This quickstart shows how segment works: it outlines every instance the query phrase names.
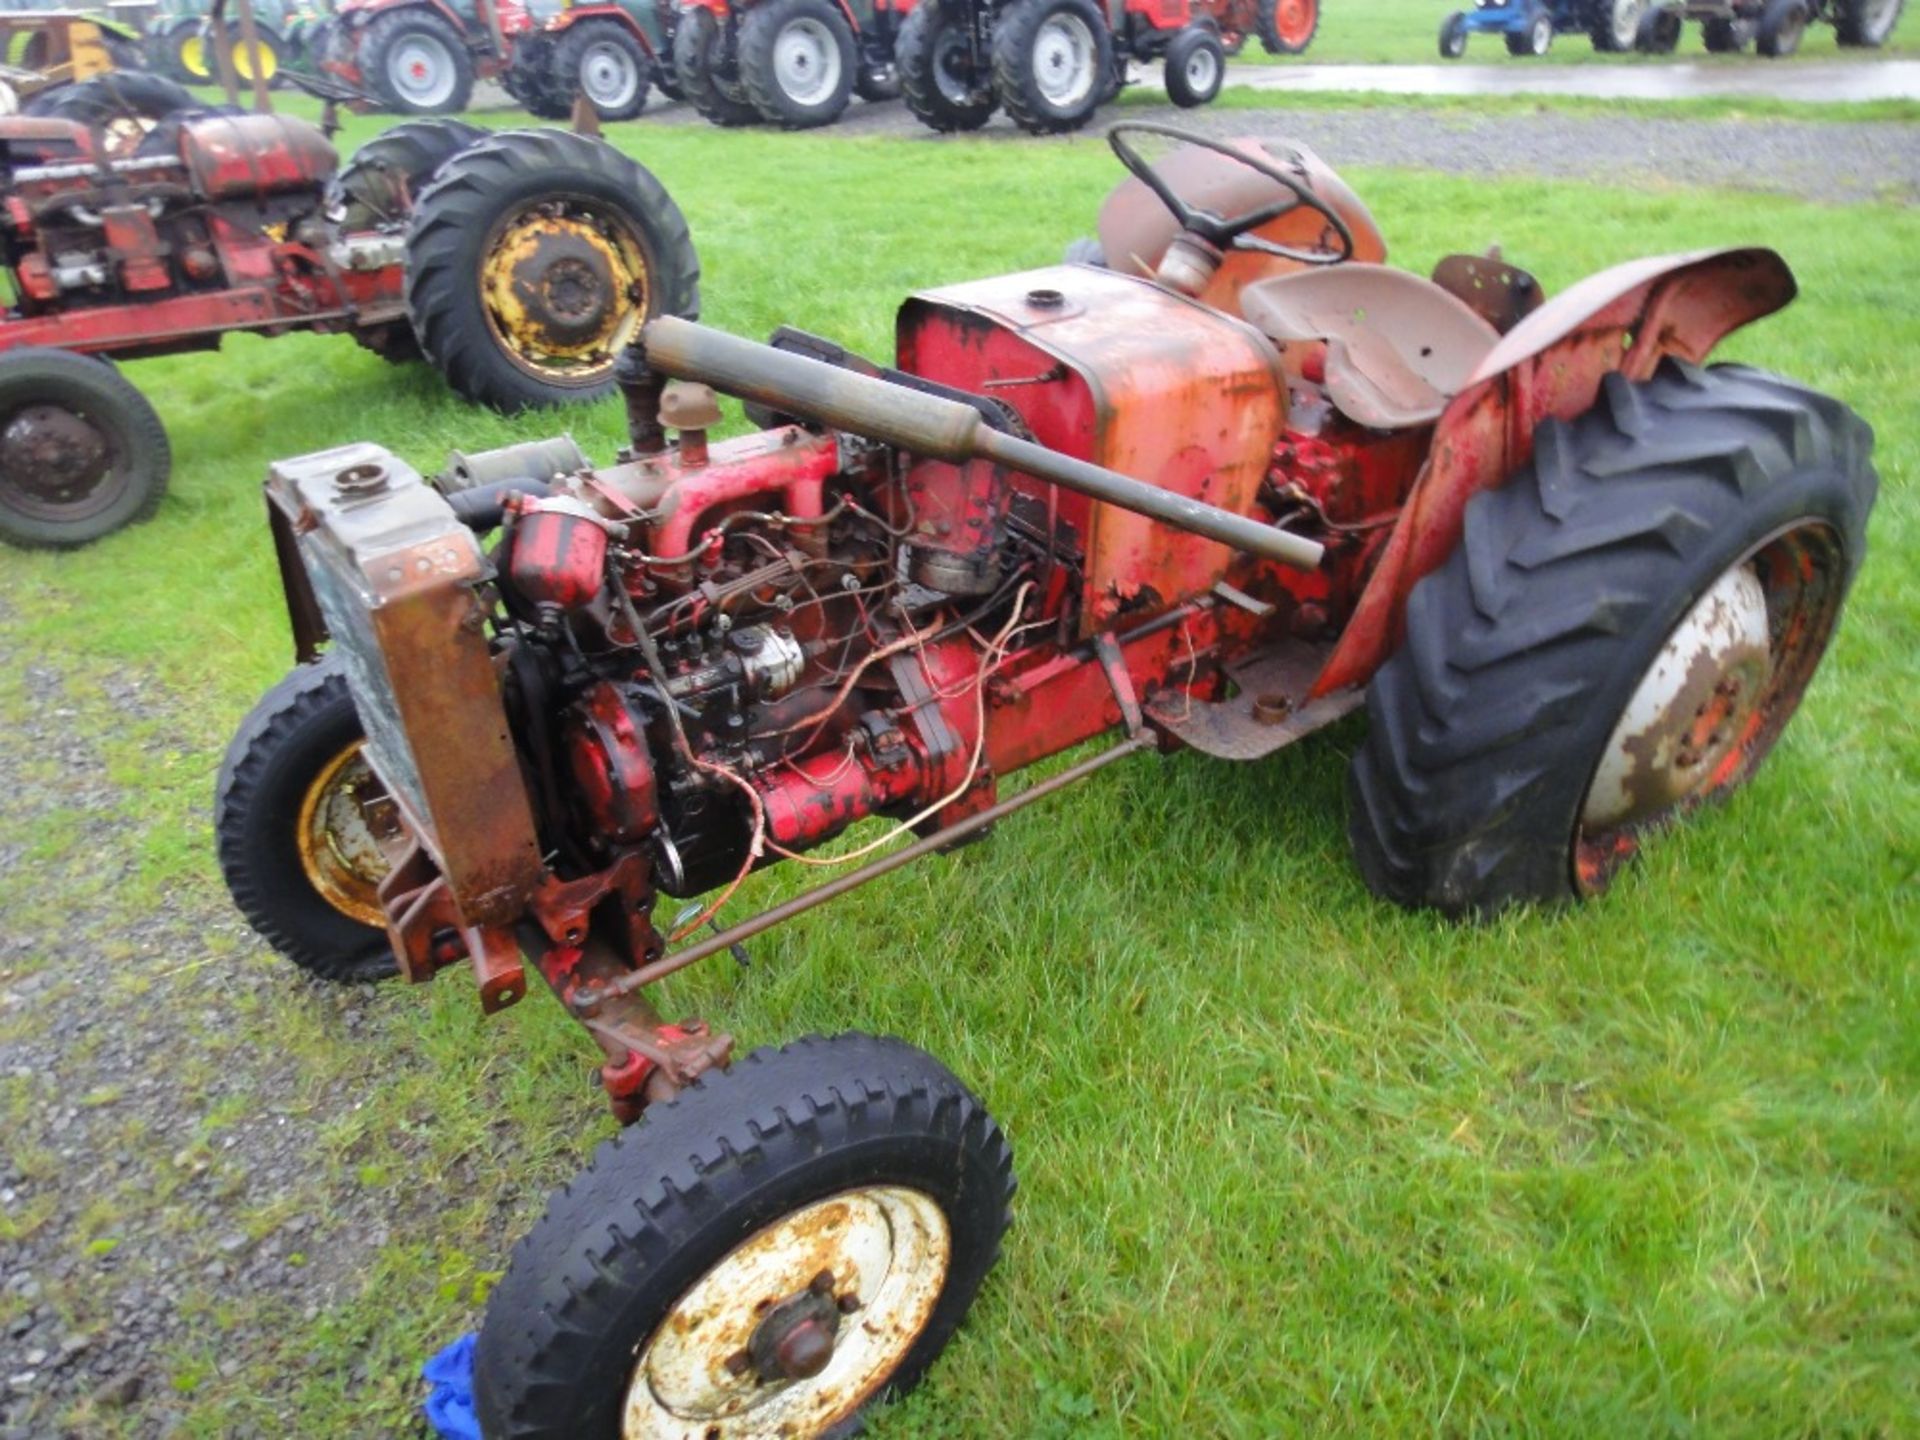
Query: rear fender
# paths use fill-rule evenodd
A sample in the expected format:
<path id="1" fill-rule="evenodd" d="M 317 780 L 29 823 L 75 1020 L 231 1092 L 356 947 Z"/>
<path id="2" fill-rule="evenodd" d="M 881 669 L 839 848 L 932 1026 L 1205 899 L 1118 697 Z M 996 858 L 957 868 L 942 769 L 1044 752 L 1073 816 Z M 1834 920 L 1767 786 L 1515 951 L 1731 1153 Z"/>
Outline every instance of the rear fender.
<path id="1" fill-rule="evenodd" d="M 543 23 L 542 30 L 548 35 L 561 35 L 578 23 L 588 20 L 611 20 L 619 24 L 639 42 L 650 58 L 658 59 L 660 48 L 655 39 L 627 10 L 617 5 L 592 5 L 584 7 L 571 7 L 559 12 Z"/>
<path id="2" fill-rule="evenodd" d="M 1315 696 L 1363 684 L 1400 643 L 1407 597 L 1417 582 L 1445 562 L 1459 541 L 1465 507 L 1474 493 L 1500 485 L 1531 459 L 1534 430 L 1545 419 L 1572 420 L 1595 405 L 1604 376 L 1617 371 L 1636 381 L 1648 379 L 1667 356 L 1701 363 L 1726 335 L 1789 304 L 1798 290 L 1788 265 L 1771 249 L 1742 247 L 1639 260 L 1594 275 L 1544 304 L 1503 338 L 1438 421 L 1427 461 L 1409 493 L 1398 522 L 1339 642 L 1312 690 Z"/>
<path id="3" fill-rule="evenodd" d="M 469 26 L 445 0 L 365 0 L 352 9 L 340 11 L 339 17 L 342 22 L 357 29 L 363 28 L 374 19 L 395 10 L 416 8 L 432 12 L 448 22 L 463 37 L 468 34 Z"/>

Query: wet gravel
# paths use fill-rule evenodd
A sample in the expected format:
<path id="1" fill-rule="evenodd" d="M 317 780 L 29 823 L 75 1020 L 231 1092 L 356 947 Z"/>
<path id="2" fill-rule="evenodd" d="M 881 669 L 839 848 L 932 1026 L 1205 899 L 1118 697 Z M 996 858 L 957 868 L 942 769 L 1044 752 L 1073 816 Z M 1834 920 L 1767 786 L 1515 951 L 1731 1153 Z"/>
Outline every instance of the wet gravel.
<path id="1" fill-rule="evenodd" d="M 111 779 L 92 735 L 111 733 L 117 716 L 162 713 L 168 700 L 150 681 L 119 673 L 82 687 L 54 663 L 16 651 L 0 636 L 0 665 L 26 700 L 0 729 L 0 894 L 20 896 L 0 939 L 0 1357 L 0 1438 L 19 1440 L 98 1434 L 168 1436 L 188 1415 L 194 1365 L 230 1378 L 275 1336 L 222 1332 L 217 1306 L 238 1298 L 275 1307 L 292 1324 L 317 1317 L 358 1281 L 388 1230 L 376 1196 L 315 1191 L 319 1129 L 341 1107 L 309 1092 L 295 1067 L 275 1054 L 271 1034 L 235 1021 L 265 994 L 304 984 L 264 956 L 218 895 L 195 889 L 137 914 L 115 897 L 136 876 L 123 789 Z M 369 1018 L 371 987 L 312 988 L 311 1007 L 345 1044 Z M 182 764 L 171 743 L 154 742 L 152 764 Z M 292 1415 L 263 1396 L 284 1421 L 260 1433 L 298 1434 Z M 55 886 L 61 909 L 37 903 Z M 49 866 L 47 845 L 56 836 L 59 861 Z"/>
<path id="2" fill-rule="evenodd" d="M 1821 202 L 1885 201 L 1920 204 L 1920 126 L 1888 122 L 1671 119 L 1540 112 L 1476 117 L 1456 109 L 1432 110 L 1386 106 L 1375 109 L 1181 110 L 1168 106 L 1110 107 L 1079 137 L 1034 140 L 997 115 L 977 136 L 1020 143 L 1080 143 L 1118 120 L 1149 120 L 1215 135 L 1283 136 L 1307 143 L 1334 167 L 1402 166 L 1462 175 L 1532 176 L 1658 187 L 1699 186 L 1772 191 Z M 855 102 L 829 134 L 851 137 L 896 136 L 928 144 L 941 143 L 897 101 L 873 105 Z M 657 97 L 640 123 L 705 123 L 685 104 L 659 105 Z"/>

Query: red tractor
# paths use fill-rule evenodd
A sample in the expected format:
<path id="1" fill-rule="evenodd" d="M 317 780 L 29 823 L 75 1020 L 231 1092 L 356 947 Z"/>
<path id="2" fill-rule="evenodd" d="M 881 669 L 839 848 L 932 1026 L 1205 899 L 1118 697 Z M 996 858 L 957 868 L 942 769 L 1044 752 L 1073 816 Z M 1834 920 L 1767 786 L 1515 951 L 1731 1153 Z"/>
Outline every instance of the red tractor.
<path id="1" fill-rule="evenodd" d="M 500 79 L 512 94 L 511 47 L 538 28 L 522 0 L 341 0 L 315 57 L 318 73 L 378 101 L 380 107 L 399 114 L 422 116 L 456 113 L 468 109 L 475 79 Z"/>
<path id="2" fill-rule="evenodd" d="M 672 62 L 672 42 L 680 15 L 672 0 L 640 0 L 623 3 L 570 3 L 534 22 L 534 28 L 513 40 L 511 62 L 500 79 L 509 92 L 535 117 L 561 119 L 571 115 L 576 97 L 585 96 L 602 122 L 636 118 L 644 109 L 650 86 L 677 100 L 681 95 Z"/>
<path id="3" fill-rule="evenodd" d="M 894 51 L 897 37 L 916 0 L 685 0 L 673 42 L 674 68 L 684 97 L 710 122 L 727 127 L 763 122 L 790 128 L 811 128 L 835 122 L 855 95 L 872 102 L 898 96 Z"/>
<path id="4" fill-rule="evenodd" d="M 113 126 L 60 119 L 0 118 L 0 198 L 7 212 L 0 250 L 13 298 L 0 312 L 0 538 L 21 546 L 76 547 L 154 513 L 168 479 L 171 453 L 158 415 L 108 360 L 216 349 L 228 333 L 342 332 L 393 361 L 425 355 L 462 396 L 506 410 L 595 398 L 610 389 L 613 362 L 648 314 L 697 314 L 698 263 L 680 210 L 646 169 L 599 141 L 555 129 L 485 133 L 450 120 L 402 123 L 364 146 L 343 170 L 323 129 L 283 115 L 187 111 L 130 124 L 115 151 Z"/>
<path id="5" fill-rule="evenodd" d="M 1128 82 L 1132 61 L 1162 61 L 1168 98 L 1186 109 L 1212 102 L 1224 82 L 1226 56 L 1238 53 L 1250 31 L 1259 33 L 1267 50 L 1295 54 L 1308 45 L 1318 26 L 1319 0 L 1106 0 L 1105 8 L 1096 0 L 924 0 L 902 29 L 897 53 L 900 81 L 909 108 L 925 125 L 942 132 L 975 130 L 1003 108 L 1016 125 L 1033 134 L 1078 130 Z"/>
<path id="6" fill-rule="evenodd" d="M 1369 730 L 1352 761 L 1350 834 L 1362 877 L 1390 901 L 1465 916 L 1594 896 L 1662 826 L 1734 792 L 1765 758 L 1799 703 L 1840 617 L 1876 493 L 1871 429 L 1842 404 L 1784 378 L 1706 359 L 1726 333 L 1790 303 L 1795 281 L 1770 249 L 1710 250 L 1621 264 L 1543 303 L 1532 277 L 1499 258 L 1454 256 L 1430 280 L 1393 268 L 1369 211 L 1308 149 L 1121 124 L 1110 137 L 1128 171 L 1099 227 L 1115 266 L 1061 265 L 917 294 L 901 308 L 891 367 L 790 329 L 765 346 L 671 317 L 650 322 L 620 369 L 631 438 L 611 465 L 589 466 L 566 441 L 461 457 L 436 487 L 380 446 L 356 444 L 275 464 L 266 487 L 301 662 L 240 727 L 217 784 L 219 860 L 239 909 L 291 961 L 334 979 L 470 968 L 487 1011 L 547 989 L 598 1045 L 603 1085 L 627 1128 L 552 1203 L 492 1294 L 474 1366 L 480 1427 L 489 1440 L 657 1435 L 822 1436 L 919 1379 L 957 1327 L 998 1253 L 1014 1185 L 1008 1143 L 979 1100 L 939 1062 L 899 1041 L 844 1034 L 733 1058 L 734 1040 L 701 1019 L 663 1020 L 646 987 L 905 864 L 975 838 L 1020 809 L 1123 759 L 1187 747 L 1224 761 L 1255 762 L 1364 706 Z M 781 860 L 831 876 L 753 918 L 710 928 L 751 871 Z M 1114 731 L 1118 742 L 1014 790 L 1013 773 Z M 739 397 L 759 429 L 718 442 L 719 394 Z M 886 823 L 822 854 L 819 847 L 870 819 Z M 706 897 L 667 921 L 663 897 Z"/>

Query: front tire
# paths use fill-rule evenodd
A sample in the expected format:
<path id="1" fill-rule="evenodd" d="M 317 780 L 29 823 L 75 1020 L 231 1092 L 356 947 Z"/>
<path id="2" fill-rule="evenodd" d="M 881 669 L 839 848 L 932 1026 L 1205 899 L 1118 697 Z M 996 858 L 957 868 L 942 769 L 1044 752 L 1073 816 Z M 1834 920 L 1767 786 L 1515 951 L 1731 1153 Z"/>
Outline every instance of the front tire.
<path id="1" fill-rule="evenodd" d="M 685 98 L 701 116 L 714 125 L 730 128 L 758 123 L 760 115 L 752 103 L 739 76 L 737 60 L 727 55 L 728 39 L 712 12 L 700 6 L 684 12 L 675 31 L 673 54 L 679 86 Z"/>
<path id="2" fill-rule="evenodd" d="M 647 319 L 666 314 L 697 319 L 699 264 L 684 216 L 659 181 L 642 166 L 601 141 L 556 129 L 502 132 L 453 156 L 417 200 L 406 242 L 408 315 L 424 352 L 461 396 L 509 413 L 528 407 L 589 402 L 611 391 L 613 361 Z"/>
<path id="3" fill-rule="evenodd" d="M 1808 0 L 1771 0 L 1758 23 L 1757 48 L 1760 54 L 1769 58 L 1789 58 L 1798 51 L 1809 21 Z"/>
<path id="4" fill-rule="evenodd" d="M 994 28 L 992 50 L 995 91 L 1011 119 L 1022 129 L 1034 134 L 1062 133 L 1082 128 L 1103 99 L 1103 88 L 1115 72 L 1111 33 L 1104 14 L 1091 0 L 1015 0 L 1002 13 Z"/>
<path id="5" fill-rule="evenodd" d="M 1468 39 L 1468 20 L 1465 12 L 1453 12 L 1443 22 L 1439 32 L 1438 49 L 1443 59 L 1459 59 L 1466 51 Z"/>
<path id="6" fill-rule="evenodd" d="M 1555 33 L 1552 17 L 1543 5 L 1536 3 L 1527 21 L 1518 32 L 1509 31 L 1503 37 L 1508 53 L 1518 57 L 1542 58 L 1549 53 Z"/>
<path id="7" fill-rule="evenodd" d="M 1635 50 L 1640 53 L 1654 55 L 1669 55 L 1677 50 L 1682 37 L 1683 27 L 1682 11 L 1669 4 L 1661 4 L 1652 9 L 1642 18 L 1635 42 Z"/>
<path id="8" fill-rule="evenodd" d="M 1350 836 L 1360 870 L 1374 892 L 1404 905 L 1483 915 L 1516 903 L 1565 901 L 1601 891 L 1652 830 L 1744 784 L 1787 723 L 1821 657 L 1865 548 L 1865 524 L 1876 490 L 1870 428 L 1841 403 L 1765 373 L 1732 365 L 1703 370 L 1670 360 L 1645 384 L 1611 374 L 1594 409 L 1571 423 L 1548 421 L 1536 430 L 1534 459 L 1507 484 L 1471 499 L 1453 556 L 1416 586 L 1407 604 L 1405 643 L 1375 675 L 1368 693 L 1369 735 L 1352 762 Z"/>
<path id="9" fill-rule="evenodd" d="M 762 0 L 740 24 L 740 71 L 754 106 L 765 121 L 794 129 L 819 127 L 837 120 L 851 101 L 859 60 L 855 39 L 838 7 L 829 0 Z"/>
<path id="10" fill-rule="evenodd" d="M 998 1256 L 1015 1186 L 1009 1144 L 983 1104 L 937 1060 L 898 1040 L 846 1033 L 756 1052 L 647 1111 L 638 1124 L 602 1145 L 585 1173 L 555 1195 L 492 1294 L 475 1353 L 475 1411 L 488 1440 L 618 1440 L 623 1435 L 817 1436 L 840 1432 L 867 1406 L 911 1390 L 953 1335 Z M 757 1362 L 785 1363 L 793 1353 L 774 1343 L 808 1322 L 829 1331 L 832 1347 L 816 1375 L 768 1374 Z"/>
<path id="11" fill-rule="evenodd" d="M 415 6 L 383 15 L 364 26 L 359 43 L 362 73 L 389 110 L 404 115 L 441 115 L 467 109 L 475 80 L 472 59 L 459 32 L 437 14 Z"/>
<path id="12" fill-rule="evenodd" d="M 1838 43 L 1845 47 L 1879 48 L 1884 45 L 1899 21 L 1907 0 L 1839 0 L 1834 15 Z"/>
<path id="13" fill-rule="evenodd" d="M 25 347 L 0 355 L 0 539 L 20 548 L 71 549 L 153 516 L 170 477 L 170 450 L 163 424 L 147 399 L 105 360 L 65 350 Z"/>
<path id="14" fill-rule="evenodd" d="M 1193 108 L 1210 103 L 1219 94 L 1224 78 L 1225 52 L 1216 34 L 1204 26 L 1189 26 L 1178 32 L 1169 44 L 1164 61 L 1165 84 L 1169 98 L 1179 108 Z"/>
<path id="15" fill-rule="evenodd" d="M 343 983 L 382 979 L 398 972 L 381 920 L 376 891 L 399 848 L 398 818 L 360 753 L 365 737 L 342 664 L 330 655 L 317 663 L 298 667 L 264 696 L 235 733 L 223 761 L 216 788 L 215 815 L 218 860 L 229 894 L 248 923 L 281 955 L 319 978 Z"/>
<path id="16" fill-rule="evenodd" d="M 922 0 L 908 15 L 902 25 L 895 52 L 903 96 L 909 110 L 926 126 L 941 133 L 977 130 L 985 125 L 999 106 L 992 82 L 991 57 L 986 55 L 976 66 L 970 51 L 969 14 L 963 6 L 949 6 L 940 0 Z"/>

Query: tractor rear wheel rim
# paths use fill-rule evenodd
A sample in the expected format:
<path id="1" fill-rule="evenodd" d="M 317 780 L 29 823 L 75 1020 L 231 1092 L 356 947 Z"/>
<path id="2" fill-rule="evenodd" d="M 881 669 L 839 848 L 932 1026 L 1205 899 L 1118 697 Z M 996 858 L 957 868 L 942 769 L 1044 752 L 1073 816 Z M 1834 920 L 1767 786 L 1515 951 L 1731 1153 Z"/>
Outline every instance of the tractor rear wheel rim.
<path id="1" fill-rule="evenodd" d="M 1201 47 L 1188 57 L 1185 67 L 1185 79 L 1189 89 L 1196 95 L 1206 95 L 1215 82 L 1219 72 L 1218 60 L 1210 49 Z"/>
<path id="2" fill-rule="evenodd" d="M 403 38 L 395 45 L 388 63 L 389 76 L 396 90 L 407 100 L 425 109 L 448 103 L 454 91 L 456 80 L 452 58 L 440 41 L 430 35 L 414 34 Z"/>
<path id="3" fill-rule="evenodd" d="M 810 17 L 799 17 L 786 24 L 775 39 L 772 58 L 775 78 L 782 91 L 797 104 L 807 107 L 819 106 L 830 100 L 838 90 L 842 72 L 840 48 L 824 23 Z"/>
<path id="4" fill-rule="evenodd" d="M 944 1289 L 953 1249 L 944 1211 L 926 1192 L 902 1186 L 878 1185 L 849 1190 L 793 1211 L 745 1239 L 682 1295 L 640 1350 L 626 1397 L 621 1440 L 700 1434 L 743 1440 L 747 1437 L 820 1434 L 853 1415 L 896 1371 L 924 1330 Z M 799 1319 L 815 1333 L 767 1333 L 811 1297 L 838 1319 Z"/>
<path id="5" fill-rule="evenodd" d="M 1575 833 L 1575 883 L 1584 894 L 1603 890 L 1614 871 L 1637 849 L 1638 835 L 1735 788 L 1758 766 L 1790 718 L 1830 640 L 1843 598 L 1845 568 L 1838 537 L 1826 523 L 1808 519 L 1783 528 L 1717 576 L 1678 622 L 1631 695 L 1607 742 L 1584 798 Z"/>
<path id="6" fill-rule="evenodd" d="M 1050 17 L 1039 28 L 1033 44 L 1033 66 L 1036 85 L 1048 103 L 1058 108 L 1069 109 L 1083 102 L 1093 92 L 1096 49 L 1093 35 L 1085 21 L 1076 14 L 1062 13 Z"/>
<path id="7" fill-rule="evenodd" d="M 630 55 L 617 45 L 601 40 L 588 47 L 580 66 L 580 84 L 592 104 L 601 109 L 618 110 L 630 104 L 642 78 Z"/>
<path id="8" fill-rule="evenodd" d="M 603 378 L 641 323 L 648 309 L 650 273 L 642 241 L 629 219 L 599 202 L 582 198 L 548 199 L 511 212 L 496 226 L 483 250 L 480 280 L 487 322 L 498 343 L 515 365 L 546 383 L 587 386 Z"/>
<path id="9" fill-rule="evenodd" d="M 974 103 L 975 87 L 972 76 L 972 62 L 966 35 L 957 26 L 943 31 L 936 44 L 933 65 L 935 82 L 943 98 L 956 107 Z"/>
<path id="10" fill-rule="evenodd" d="M 1277 0 L 1274 11 L 1274 31 L 1281 44 L 1297 50 L 1311 42 L 1316 26 L 1317 12 L 1317 0 Z"/>
<path id="11" fill-rule="evenodd" d="M 396 808 L 365 758 L 362 742 L 355 740 L 336 755 L 306 788 L 297 822 L 296 843 L 303 872 L 316 892 L 340 913 L 368 926 L 381 927 L 386 922 L 377 891 L 406 843 Z"/>
<path id="12" fill-rule="evenodd" d="M 114 435 L 81 412 L 54 402 L 23 405 L 4 418 L 0 431 L 0 503 L 32 519 L 78 522 L 103 512 L 117 502 L 125 490 L 125 457 Z"/>

